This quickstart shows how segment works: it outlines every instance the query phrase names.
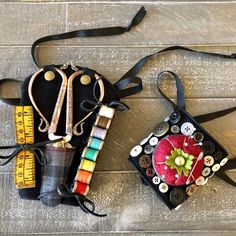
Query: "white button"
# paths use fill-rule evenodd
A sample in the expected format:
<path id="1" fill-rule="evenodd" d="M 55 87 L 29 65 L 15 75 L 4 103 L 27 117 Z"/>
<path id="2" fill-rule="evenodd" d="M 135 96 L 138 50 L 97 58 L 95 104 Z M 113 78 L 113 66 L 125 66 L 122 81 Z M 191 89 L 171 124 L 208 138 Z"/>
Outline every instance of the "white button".
<path id="1" fill-rule="evenodd" d="M 168 192 L 169 187 L 168 186 L 166 183 L 162 183 L 159 185 L 159 189 L 161 193 L 165 193 Z"/>
<path id="2" fill-rule="evenodd" d="M 211 173 L 211 169 L 208 167 L 207 167 L 203 169 L 202 174 L 205 178 L 207 176 Z"/>
<path id="3" fill-rule="evenodd" d="M 220 168 L 220 164 L 216 164 L 212 167 L 212 171 L 215 172 L 219 170 Z"/>
<path id="4" fill-rule="evenodd" d="M 221 166 L 223 166 L 227 163 L 228 159 L 229 158 L 225 158 L 221 160 L 220 165 Z"/>
<path id="5" fill-rule="evenodd" d="M 153 146 L 156 146 L 158 142 L 158 138 L 157 137 L 153 137 L 149 140 L 149 144 Z"/>
<path id="6" fill-rule="evenodd" d="M 130 155 L 131 157 L 135 157 L 139 155 L 142 151 L 142 147 L 139 145 L 136 146 L 131 150 Z"/>
<path id="7" fill-rule="evenodd" d="M 161 181 L 159 177 L 158 176 L 154 176 L 152 180 L 152 182 L 156 185 L 160 184 Z"/>
<path id="8" fill-rule="evenodd" d="M 197 186 L 198 185 L 203 185 L 205 182 L 205 178 L 202 176 L 201 176 L 197 178 L 195 182 Z"/>
<path id="9" fill-rule="evenodd" d="M 186 122 L 182 124 L 181 127 L 181 133 L 187 136 L 189 136 L 193 134 L 196 129 L 193 125 L 193 124 L 190 123 L 190 122 Z"/>
<path id="10" fill-rule="evenodd" d="M 208 178 L 205 178 L 205 181 L 201 184 L 204 185 L 208 182 Z"/>
<path id="11" fill-rule="evenodd" d="M 149 138 L 150 139 L 153 134 L 152 132 L 147 138 L 143 139 L 140 143 L 140 145 L 143 145 L 148 142 Z"/>
<path id="12" fill-rule="evenodd" d="M 205 156 L 204 159 L 204 164 L 207 166 L 212 166 L 214 163 L 214 158 L 213 157 L 208 155 L 209 156 Z"/>

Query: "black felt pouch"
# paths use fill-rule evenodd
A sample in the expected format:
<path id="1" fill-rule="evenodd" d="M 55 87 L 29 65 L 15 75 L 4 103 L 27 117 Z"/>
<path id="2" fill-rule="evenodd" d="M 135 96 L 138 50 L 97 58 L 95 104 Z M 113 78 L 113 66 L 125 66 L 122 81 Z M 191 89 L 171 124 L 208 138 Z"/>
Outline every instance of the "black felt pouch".
<path id="1" fill-rule="evenodd" d="M 199 123 L 196 119 L 186 112 L 185 105 L 184 91 L 180 81 L 175 73 L 167 71 L 158 75 L 158 89 L 162 96 L 172 105 L 174 112 L 162 122 L 157 124 L 153 132 L 131 150 L 129 159 L 138 171 L 143 181 L 151 187 L 156 193 L 159 198 L 171 209 L 179 207 L 199 186 L 203 185 L 218 171 L 227 163 L 227 159 L 228 153 Z M 159 83 L 163 74 L 168 74 L 176 81 L 177 93 L 177 105 L 164 94 L 159 87 Z"/>

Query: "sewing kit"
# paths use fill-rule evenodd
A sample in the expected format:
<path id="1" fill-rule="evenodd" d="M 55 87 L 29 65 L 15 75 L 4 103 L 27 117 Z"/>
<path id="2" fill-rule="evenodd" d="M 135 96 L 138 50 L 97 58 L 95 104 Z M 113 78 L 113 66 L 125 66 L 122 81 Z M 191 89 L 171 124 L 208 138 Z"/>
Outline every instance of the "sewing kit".
<path id="1" fill-rule="evenodd" d="M 64 64 L 40 66 L 37 57 L 37 48 L 39 44 L 54 40 L 61 40 L 79 37 L 92 37 L 118 35 L 128 32 L 142 21 L 146 14 L 145 8 L 141 7 L 128 26 L 124 27 L 119 26 L 95 29 L 79 30 L 55 35 L 51 35 L 38 39 L 32 44 L 31 53 L 34 62 L 38 66 L 38 70 L 22 81 L 7 78 L 0 80 L 0 84 L 14 81 L 21 84 L 21 98 L 10 98 L 0 97 L 2 102 L 15 106 L 13 115 L 15 124 L 16 144 L 11 146 L 0 146 L 1 150 L 12 149 L 12 154 L 5 156 L 0 156 L 2 167 L 15 158 L 14 178 L 20 197 L 27 200 L 38 200 L 48 207 L 55 207 L 62 204 L 80 207 L 82 211 L 96 216 L 103 217 L 107 215 L 95 213 L 95 203 L 89 199 L 89 191 L 92 191 L 92 181 L 100 152 L 105 145 L 105 140 L 109 134 L 109 129 L 116 111 L 128 111 L 129 107 L 119 100 L 125 97 L 136 94 L 142 90 L 142 80 L 137 75 L 147 61 L 168 51 L 183 50 L 229 60 L 236 59 L 235 54 L 227 55 L 193 50 L 185 47 L 177 46 L 169 47 L 141 59 L 124 75 L 117 82 L 113 84 L 100 73 L 94 70 L 69 62 Z M 143 183 L 150 186 L 170 209 L 177 209 L 200 186 L 205 184 L 211 176 L 216 175 L 231 185 L 236 186 L 235 182 L 224 172 L 236 167 L 236 159 L 228 160 L 228 153 L 200 124 L 223 116 L 235 111 L 236 107 L 193 117 L 185 111 L 184 91 L 179 78 L 175 73 L 169 71 L 158 74 L 158 91 L 172 105 L 174 112 L 163 121 L 157 124 L 152 133 L 131 150 L 129 159 L 140 174 Z M 159 87 L 159 83 L 164 73 L 175 79 L 177 88 L 177 104 L 170 100 Z"/>

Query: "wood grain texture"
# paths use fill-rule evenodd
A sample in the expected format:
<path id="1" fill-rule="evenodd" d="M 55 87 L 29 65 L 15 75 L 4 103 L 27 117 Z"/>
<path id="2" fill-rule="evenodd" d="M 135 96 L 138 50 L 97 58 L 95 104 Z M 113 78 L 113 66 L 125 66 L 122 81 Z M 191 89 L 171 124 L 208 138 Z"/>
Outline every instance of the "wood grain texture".
<path id="1" fill-rule="evenodd" d="M 141 233 L 142 231 L 169 232 L 173 232 L 178 231 L 187 233 L 209 230 L 222 232 L 227 229 L 228 232 L 235 233 L 236 227 L 233 223 L 235 219 L 235 210 L 236 198 L 232 197 L 236 194 L 236 189 L 215 178 L 211 178 L 206 186 L 202 187 L 186 202 L 182 206 L 178 211 L 169 211 L 164 204 L 161 203 L 150 189 L 140 184 L 137 174 L 131 173 L 118 173 L 114 174 L 104 173 L 95 174 L 92 184 L 92 190 L 89 195 L 90 198 L 95 200 L 99 212 L 107 212 L 109 217 L 103 218 L 97 218 L 83 213 L 77 208 L 65 206 L 60 206 L 56 208 L 48 208 L 36 201 L 27 201 L 19 200 L 12 185 L 12 178 L 6 174 L 1 174 L 0 182 L 1 184 L 0 195 L 1 199 L 0 204 L 1 211 L 0 216 L 0 232 L 28 233 L 39 232 L 43 233 L 52 232 L 65 232 L 69 233 L 84 232 L 129 232 L 136 231 Z"/>
<path id="2" fill-rule="evenodd" d="M 148 2 L 146 6 L 148 13 L 143 22 L 129 33 L 124 35 L 97 39 L 96 38 L 75 40 L 69 40 L 67 44 L 88 46 L 89 45 L 109 45 L 118 46 L 125 45 L 129 46 L 148 45 L 161 45 L 184 44 L 198 45 L 217 44 L 234 44 L 236 40 L 235 30 L 236 26 L 235 2 L 221 2 L 217 3 L 199 2 L 193 2 L 189 3 L 181 2 L 174 4 L 170 2 L 163 3 L 159 2 Z M 141 5 L 136 3 L 111 3 L 68 3 L 68 5 L 63 3 L 42 3 L 1 3 L 0 10 L 0 26 L 2 34 L 0 38 L 0 45 L 28 45 L 38 38 L 50 34 L 64 32 L 64 31 L 120 25 L 125 26 L 128 24 Z"/>
<path id="3" fill-rule="evenodd" d="M 235 97 L 236 77 L 236 61 L 223 59 L 201 55 L 190 52 L 177 51 L 172 53 L 168 52 L 149 61 L 138 75 L 143 79 L 143 91 L 132 97 L 160 97 L 156 88 L 156 79 L 158 74 L 164 70 L 171 70 L 177 73 L 183 83 L 185 90 L 185 94 L 187 98 L 198 98 L 231 97 Z M 78 65 L 88 67 L 96 70 L 102 74 L 108 79 L 114 83 L 119 79 L 137 62 L 146 55 L 157 52 L 165 47 L 151 48 L 145 48 L 141 47 L 135 48 L 107 48 L 103 47 L 99 48 L 93 47 L 92 48 L 76 47 L 71 47 L 42 47 L 39 51 L 39 57 L 41 65 L 54 64 L 62 64 L 68 61 L 72 61 Z M 22 80 L 35 71 L 36 67 L 33 62 L 30 53 L 30 47 L 0 47 L 0 58 L 4 58 L 0 62 L 0 78 L 8 77 L 17 78 Z M 214 47 L 201 46 L 192 48 L 199 50 L 229 54 L 236 52 L 236 46 Z M 175 97 L 175 89 L 172 82 L 167 81 L 163 87 L 163 91 L 167 93 L 172 97 Z"/>

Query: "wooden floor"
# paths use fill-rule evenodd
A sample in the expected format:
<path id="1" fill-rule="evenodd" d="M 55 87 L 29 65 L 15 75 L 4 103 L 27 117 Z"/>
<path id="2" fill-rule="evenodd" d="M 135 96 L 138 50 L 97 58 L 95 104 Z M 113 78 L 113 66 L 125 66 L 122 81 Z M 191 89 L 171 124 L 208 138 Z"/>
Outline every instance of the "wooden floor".
<path id="1" fill-rule="evenodd" d="M 131 148 L 153 129 L 154 125 L 171 112 L 170 108 L 164 103 L 157 91 L 155 82 L 157 74 L 164 69 L 172 70 L 178 73 L 183 82 L 186 91 L 188 112 L 195 115 L 230 107 L 236 105 L 236 61 L 223 60 L 194 54 L 190 52 L 168 53 L 149 62 L 139 75 L 143 78 L 144 88 L 141 93 L 123 101 L 131 107 L 131 111 L 124 113 L 117 112 L 105 146 L 99 158 L 89 197 L 94 199 L 100 211 L 108 212 L 107 218 L 97 218 L 83 213 L 77 208 L 62 206 L 55 208 L 47 208 L 39 202 L 20 200 L 14 187 L 12 174 L 13 164 L 0 169 L 0 235 L 9 234 L 24 234 L 67 235 L 81 233 L 85 234 L 124 235 L 151 235 L 155 234 L 168 235 L 208 235 L 221 236 L 236 235 L 236 189 L 214 177 L 192 197 L 177 211 L 170 211 L 161 203 L 150 189 L 142 185 L 136 172 L 127 160 Z M 44 45 L 40 51 L 40 61 L 44 64 L 59 64 L 72 60 L 77 64 L 95 69 L 115 83 L 132 65 L 145 55 L 152 53 L 170 45 L 180 44 L 207 51 L 230 53 L 236 52 L 236 2 L 232 1 L 158 1 L 92 1 L 0 1 L 0 77 L 13 77 L 22 79 L 36 70 L 30 54 L 30 47 L 33 41 L 42 36 L 78 29 L 119 25 L 126 25 L 142 4 L 146 7 L 148 14 L 142 23 L 129 33 L 121 36 L 104 38 L 76 39 Z M 236 130 L 235 113 L 226 117 L 203 125 L 207 130 L 227 148 L 231 157 L 236 156 Z M 12 118 L 12 108 L 0 102 L 0 123 L 1 145 L 14 144 L 14 134 Z M 174 98 L 173 83 L 164 88 Z"/>

